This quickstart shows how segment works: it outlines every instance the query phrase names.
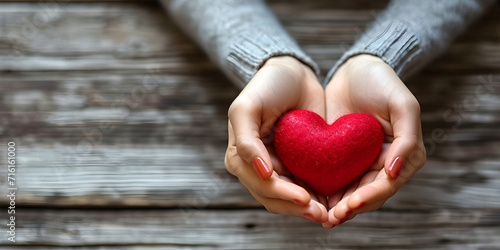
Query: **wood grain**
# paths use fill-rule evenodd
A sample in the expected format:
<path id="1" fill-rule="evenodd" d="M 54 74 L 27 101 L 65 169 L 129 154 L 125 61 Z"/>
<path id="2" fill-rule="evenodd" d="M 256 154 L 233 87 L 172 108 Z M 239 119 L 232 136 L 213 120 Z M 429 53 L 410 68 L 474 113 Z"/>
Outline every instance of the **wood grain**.
<path id="1" fill-rule="evenodd" d="M 21 206 L 62 206 L 66 207 L 85 206 L 104 207 L 108 206 L 173 207 L 193 207 L 198 208 L 227 206 L 259 206 L 238 181 L 226 172 L 223 165 L 224 145 L 220 144 L 216 147 L 212 144 L 157 144 L 153 141 L 150 146 L 121 144 L 119 151 L 115 146 L 92 146 L 87 150 L 86 142 L 78 147 L 52 141 L 52 145 L 42 144 L 18 146 L 18 154 L 20 155 L 18 179 L 19 196 L 18 201 Z M 492 160 L 474 161 L 474 165 L 466 162 L 449 162 L 432 159 L 427 162 L 427 166 L 418 173 L 386 204 L 386 208 L 401 209 L 428 209 L 436 207 L 463 208 L 500 208 L 500 162 Z M 2 201 L 7 204 L 6 190 L 2 190 Z M 6 169 L 1 169 L 2 175 L 6 175 Z M 459 153 L 464 153 L 468 149 L 462 149 Z"/>
<path id="2" fill-rule="evenodd" d="M 73 246 L 89 249 L 398 249 L 498 249 L 500 230 L 500 126 L 500 3 L 454 42 L 447 52 L 406 83 L 421 104 L 423 129 L 428 155 L 428 162 L 381 210 L 363 215 L 333 231 L 327 231 L 300 219 L 270 214 L 259 205 L 239 182 L 223 168 L 227 131 L 227 108 L 240 91 L 228 81 L 196 46 L 173 25 L 159 5 L 153 1 L 73 1 L 59 7 L 46 22 L 35 21 L 41 10 L 38 3 L 0 2 L 0 146 L 11 140 L 17 143 L 18 167 L 19 245 L 11 248 L 3 237 L 0 241 L 1 249 L 68 249 Z M 318 63 L 324 75 L 334 63 L 385 5 L 386 1 L 273 0 L 268 2 L 286 28 Z M 5 178 L 0 178 L 0 204 L 7 205 Z M 5 147 L 0 147 L 0 161 L 5 162 Z M 7 169 L 1 167 L 0 176 L 5 176 Z"/>
<path id="3" fill-rule="evenodd" d="M 61 210 L 28 209 L 19 211 L 19 217 L 23 219 L 22 226 L 19 230 L 19 240 L 25 244 L 32 244 L 58 246 L 96 246 L 103 245 L 116 247 L 121 246 L 144 246 L 144 250 L 157 246 L 174 247 L 225 249 L 349 249 L 357 248 L 372 249 L 398 248 L 421 249 L 439 249 L 439 243 L 446 243 L 453 247 L 497 246 L 500 232 L 500 210 L 468 210 L 458 211 L 436 210 L 414 212 L 396 211 L 379 211 L 359 216 L 356 220 L 351 221 L 332 230 L 324 230 L 319 225 L 296 217 L 286 216 L 277 216 L 261 210 L 178 210 L 90 210 L 86 211 L 76 210 L 66 210 L 61 214 Z M 0 239 L 0 244 L 5 244 L 5 239 Z"/>
<path id="4" fill-rule="evenodd" d="M 20 164 L 26 169 L 20 178 L 20 204 L 42 206 L 172 206 L 189 203 L 192 196 L 213 179 L 205 174 L 215 172 L 229 182 L 211 202 L 215 205 L 257 205 L 240 184 L 222 170 L 226 136 L 226 109 L 238 92 L 217 70 L 196 47 L 171 24 L 161 9 L 155 4 L 70 3 L 62 6 L 58 16 L 42 27 L 20 55 L 12 54 L 12 48 L 4 47 L 0 67 L 3 71 L 0 83 L 2 94 L 2 130 L 4 135 L 14 136 L 19 145 Z M 421 103 L 423 125 L 431 155 L 426 168 L 419 174 L 390 202 L 390 206 L 398 208 L 415 206 L 412 197 L 420 197 L 422 207 L 433 206 L 469 207 L 469 199 L 475 199 L 474 207 L 497 207 L 499 184 L 491 174 L 499 170 L 498 159 L 500 132 L 497 125 L 500 104 L 498 67 L 495 54 L 483 53 L 476 57 L 467 57 L 473 53 L 460 53 L 467 47 L 494 51 L 498 44 L 490 42 L 499 37 L 500 32 L 490 32 L 475 40 L 473 32 L 464 34 L 445 55 L 408 84 Z M 341 55 L 342 42 L 352 42 L 357 32 L 356 27 L 364 27 L 377 10 L 366 8 L 325 9 L 325 2 L 310 4 L 298 0 L 297 7 L 291 8 L 283 2 L 277 1 L 271 3 L 287 28 L 318 61 L 323 61 L 315 55 L 328 55 L 330 62 Z M 23 27 L 23 20 L 18 13 L 37 13 L 36 5 L 9 3 L 3 9 L 1 27 L 6 30 L 2 37 Z M 446 64 L 452 62 L 469 69 L 459 75 L 448 73 Z M 446 141 L 433 142 L 432 133 L 437 129 L 446 134 Z M 472 109 L 455 109 L 465 100 L 477 103 Z M 498 19 L 491 15 L 499 12 L 497 7 L 485 18 L 492 27 Z M 475 90 L 479 85 L 490 91 L 476 97 Z M 498 69 L 489 73 L 478 72 L 477 67 Z M 287 13 L 296 13 L 298 9 L 304 10 L 296 17 Z M 446 173 L 436 174 L 437 169 L 448 169 Z M 94 181 L 82 183 L 81 176 Z M 143 176 L 137 174 L 138 168 L 144 170 Z M 165 171 L 163 176 L 154 171 Z M 483 171 L 482 164 L 490 168 Z M 3 194 L 0 201 L 7 202 Z"/>

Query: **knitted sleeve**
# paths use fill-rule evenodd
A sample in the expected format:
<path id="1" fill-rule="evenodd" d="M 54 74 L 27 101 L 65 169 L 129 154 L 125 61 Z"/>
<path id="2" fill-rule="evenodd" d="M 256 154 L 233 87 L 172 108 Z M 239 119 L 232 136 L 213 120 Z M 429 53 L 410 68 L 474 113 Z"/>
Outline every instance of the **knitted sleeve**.
<path id="1" fill-rule="evenodd" d="M 349 58 L 359 54 L 371 54 L 379 57 L 392 67 L 401 78 L 405 78 L 418 70 L 424 65 L 444 51 L 456 36 L 465 30 L 466 26 L 480 16 L 495 0 L 392 0 L 387 7 L 374 21 L 370 26 L 354 44 L 341 58 L 328 73 L 325 81 L 328 82 L 338 68 Z"/>
<path id="2" fill-rule="evenodd" d="M 262 0 L 219 0 L 215 1 L 205 0 L 161 0 L 173 20 L 196 42 L 233 82 L 243 88 L 264 63 L 268 59 L 275 56 L 286 55 L 293 56 L 313 69 L 319 75 L 318 66 L 302 51 L 298 45 L 283 28 L 277 19 Z"/>

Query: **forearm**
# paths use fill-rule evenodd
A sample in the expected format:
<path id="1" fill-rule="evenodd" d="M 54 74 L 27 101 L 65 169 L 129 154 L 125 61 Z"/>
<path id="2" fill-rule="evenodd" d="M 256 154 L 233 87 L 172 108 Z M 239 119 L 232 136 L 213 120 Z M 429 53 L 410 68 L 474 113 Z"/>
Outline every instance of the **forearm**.
<path id="1" fill-rule="evenodd" d="M 445 50 L 454 38 L 460 34 L 469 24 L 482 14 L 495 0 L 393 0 L 383 12 L 376 18 L 372 24 L 355 43 L 341 58 L 328 74 L 326 80 L 328 82 L 337 69 L 349 58 L 359 54 L 371 54 L 381 58 L 394 69 L 402 79 L 414 73 Z"/>
<path id="2" fill-rule="evenodd" d="M 193 39 L 198 43 L 209 56 L 223 71 L 231 80 L 240 86 L 245 86 L 266 60 L 274 56 L 287 55 L 293 56 L 310 67 L 318 74 L 318 67 L 299 47 L 295 41 L 290 37 L 273 14 L 261 0 L 219 0 L 215 1 L 201 0 L 161 0 L 172 18 Z"/>

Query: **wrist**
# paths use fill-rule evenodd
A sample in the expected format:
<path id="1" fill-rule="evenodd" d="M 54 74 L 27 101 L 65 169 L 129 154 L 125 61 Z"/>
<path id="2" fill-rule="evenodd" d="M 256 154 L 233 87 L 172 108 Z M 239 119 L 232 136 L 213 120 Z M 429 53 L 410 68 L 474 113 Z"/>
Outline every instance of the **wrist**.
<path id="1" fill-rule="evenodd" d="M 302 70 L 309 67 L 293 56 L 284 55 L 282 56 L 277 56 L 269 58 L 263 65 L 262 68 L 265 67 L 271 67 L 276 66 L 280 67 L 291 68 L 295 70 L 299 70 L 298 69 Z"/>
<path id="2" fill-rule="evenodd" d="M 333 82 L 342 83 L 348 83 L 350 79 L 357 76 L 361 73 L 366 74 L 369 72 L 375 73 L 377 71 L 384 69 L 384 70 L 391 67 L 379 57 L 374 55 L 368 54 L 359 54 L 349 58 L 337 69 L 335 73 L 329 81 L 328 85 L 331 89 L 333 87 L 331 83 Z"/>
<path id="3" fill-rule="evenodd" d="M 301 62 L 296 58 L 292 56 L 286 55 L 280 55 L 282 56 L 277 56 L 271 57 L 268 59 L 266 61 L 263 66 L 269 65 L 284 64 L 296 64 Z"/>
<path id="4" fill-rule="evenodd" d="M 364 71 L 368 69 L 376 69 L 376 68 L 380 69 L 381 65 L 388 66 L 380 57 L 368 54 L 360 54 L 349 58 L 338 68 L 337 73 L 340 74 L 348 75 L 353 72 L 359 72 L 360 70 Z"/>
<path id="5" fill-rule="evenodd" d="M 365 65 L 373 63 L 386 63 L 379 57 L 374 55 L 368 54 L 359 54 L 357 55 L 356 55 L 347 59 L 343 66 L 346 65 L 348 66 L 346 67 L 353 67 L 359 65 Z"/>
<path id="6" fill-rule="evenodd" d="M 265 67 L 268 68 L 272 67 L 286 70 L 290 70 L 290 71 L 300 75 L 301 77 L 309 79 L 316 79 L 317 82 L 317 77 L 312 68 L 295 57 L 288 55 L 284 55 L 280 56 L 270 57 L 264 64 L 261 69 Z"/>

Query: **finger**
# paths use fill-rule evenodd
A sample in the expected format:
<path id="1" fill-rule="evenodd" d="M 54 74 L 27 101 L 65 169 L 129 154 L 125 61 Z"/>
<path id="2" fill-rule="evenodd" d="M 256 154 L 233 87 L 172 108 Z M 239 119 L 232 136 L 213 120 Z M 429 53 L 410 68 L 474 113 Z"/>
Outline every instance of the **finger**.
<path id="1" fill-rule="evenodd" d="M 376 210 L 382 207 L 384 204 L 386 200 L 382 200 L 375 202 L 371 203 L 368 205 L 363 206 L 358 209 L 354 210 L 352 215 L 350 216 L 355 216 L 359 214 L 365 213 L 367 212 Z"/>
<path id="2" fill-rule="evenodd" d="M 375 161 L 367 170 L 368 171 L 378 171 L 382 169 L 386 160 L 391 144 L 391 143 L 384 142 L 382 145 L 380 152 Z"/>
<path id="3" fill-rule="evenodd" d="M 382 170 L 378 172 L 373 171 L 366 174 L 360 182 L 359 188 L 352 194 L 350 196 L 348 202 L 348 207 L 355 209 L 363 209 L 363 211 L 367 211 L 374 210 L 380 208 L 384 204 L 386 200 L 393 196 L 397 190 L 393 184 L 389 181 L 385 171 Z"/>
<path id="4" fill-rule="evenodd" d="M 301 217 L 305 219 L 317 222 L 324 222 L 327 217 L 326 210 L 322 209 L 317 203 L 311 200 L 307 206 L 300 206 L 288 201 L 281 200 L 277 199 L 273 199 L 262 197 L 254 192 L 250 190 L 251 194 L 270 212 L 276 214 L 283 214 L 296 216 Z"/>
<path id="5" fill-rule="evenodd" d="M 255 171 L 248 167 L 248 163 L 242 160 L 236 149 L 235 143 L 236 139 L 232 125 L 228 120 L 229 142 L 228 150 L 226 154 L 226 166 L 229 172 L 238 177 L 241 182 L 249 189 L 256 190 L 261 196 L 271 198 L 288 200 L 300 205 L 308 204 L 311 198 L 306 190 L 300 187 L 291 183 L 288 185 L 277 185 L 273 184 L 276 188 L 269 189 L 270 184 L 262 184 L 258 176 Z"/>
<path id="6" fill-rule="evenodd" d="M 250 190 L 261 196 L 266 198 L 283 200 L 295 203 L 295 204 L 304 206 L 310 203 L 311 198 L 309 194 L 306 190 L 299 186 L 293 183 L 287 181 L 280 178 L 272 177 L 265 181 L 259 180 L 257 176 L 253 176 L 254 180 L 259 181 L 257 182 L 248 181 L 248 178 L 239 177 L 240 182 L 244 185 Z"/>
<path id="7" fill-rule="evenodd" d="M 307 183 L 300 179 L 299 178 L 295 178 L 295 180 L 296 184 L 300 186 L 306 190 L 309 194 L 312 200 L 319 202 L 319 199 L 317 195 L 310 187 Z"/>
<path id="8" fill-rule="evenodd" d="M 311 198 L 308 192 L 303 188 L 293 183 L 283 179 L 279 176 L 273 176 L 266 180 L 262 180 L 254 170 L 249 167 L 245 167 L 246 163 L 236 155 L 228 161 L 230 165 L 237 165 L 241 166 L 237 172 L 236 170 L 236 175 L 242 184 L 248 189 L 262 197 L 274 199 L 279 199 L 289 201 L 301 205 L 305 205 L 310 202 Z"/>
<path id="9" fill-rule="evenodd" d="M 329 221 L 324 226 L 332 225 L 334 226 L 339 225 L 345 222 L 345 221 L 353 219 L 357 214 L 362 213 L 361 210 L 347 210 L 348 212 L 342 217 L 337 217 L 336 218 L 335 213 L 339 213 L 340 210 L 347 209 L 347 202 L 341 202 L 343 203 L 338 203 L 340 204 L 329 211 Z"/>
<path id="10" fill-rule="evenodd" d="M 327 197 L 323 195 L 317 194 L 318 200 L 318 202 L 324 206 L 326 209 L 328 206 L 328 202 Z"/>
<path id="11" fill-rule="evenodd" d="M 323 223 L 328 221 L 328 212 L 325 206 L 322 204 L 318 202 L 312 200 L 311 202 L 315 204 L 320 210 L 321 212 L 321 216 L 318 221 L 318 222 Z"/>
<path id="12" fill-rule="evenodd" d="M 346 188 L 343 189 L 332 196 L 328 197 L 328 208 L 330 209 L 337 205 L 340 200 L 341 200 L 344 195 Z"/>
<path id="13" fill-rule="evenodd" d="M 350 215 L 351 215 L 354 209 L 350 208 L 348 202 L 350 195 L 356 191 L 359 185 L 360 181 L 359 179 L 348 186 L 342 198 L 334 208 L 334 211 L 333 215 L 336 219 L 341 221 L 342 220 L 346 218 Z"/>
<path id="14" fill-rule="evenodd" d="M 325 196 L 318 194 L 312 190 L 309 185 L 305 182 L 297 178 L 296 181 L 296 183 L 302 187 L 308 192 L 310 196 L 313 201 L 317 202 L 320 207 L 324 208 L 325 214 L 325 221 L 329 220 L 328 219 L 328 217 L 327 210 L 328 212 L 327 205 L 327 200 Z"/>
<path id="15" fill-rule="evenodd" d="M 425 150 L 423 147 L 420 123 L 420 110 L 417 101 L 410 98 L 410 102 L 404 99 L 395 101 L 398 105 L 390 106 L 391 123 L 394 131 L 394 140 L 388 150 L 384 163 L 384 171 L 378 172 L 376 176 L 373 172 L 366 176 L 364 180 L 360 184 L 360 188 L 349 198 L 348 207 L 359 207 L 365 204 L 367 205 L 365 209 L 377 209 L 384 204 L 386 200 L 393 196 L 396 192 L 408 179 L 412 175 L 422 167 L 425 161 Z M 408 95 L 401 94 L 398 96 L 412 96 L 410 92 Z M 398 179 L 400 172 L 403 177 Z M 382 153 L 386 150 L 384 145 Z M 404 111 L 399 107 L 405 107 Z M 408 159 L 413 159 L 408 162 L 405 161 Z"/>
<path id="16" fill-rule="evenodd" d="M 356 196 L 362 187 L 368 185 L 374 181 L 378 173 L 382 172 L 384 171 L 369 171 L 362 176 L 358 181 L 350 185 L 346 190 L 341 200 L 337 202 L 333 208 L 329 212 L 329 219 L 330 223 L 334 224 L 338 224 L 345 218 L 349 216 L 355 212 L 355 211 L 363 208 L 370 207 L 373 201 L 378 201 L 380 195 L 386 195 L 382 193 L 372 194 L 371 193 L 372 197 L 360 196 L 362 197 Z M 352 200 L 351 196 L 355 195 L 357 199 Z M 370 206 L 365 206 L 368 202 Z M 373 195 L 378 195 L 374 198 Z"/>
<path id="17" fill-rule="evenodd" d="M 287 200 L 299 204 L 304 205 L 309 203 L 311 198 L 306 190 L 290 181 L 284 179 L 277 175 L 272 177 L 265 181 L 261 179 L 255 171 L 244 161 L 238 155 L 234 146 L 229 146 L 226 153 L 225 162 L 226 167 L 233 175 L 237 176 L 241 183 L 249 190 L 254 190 L 253 192 L 258 194 L 263 197 Z"/>
<path id="18" fill-rule="evenodd" d="M 293 176 L 289 170 L 285 167 L 281 161 L 281 160 L 277 155 L 276 153 L 273 145 L 266 145 L 266 148 L 271 158 L 271 162 L 274 170 L 275 171 L 281 176 L 286 176 L 291 177 Z"/>
<path id="19" fill-rule="evenodd" d="M 354 214 L 353 212 L 353 214 L 343 219 L 339 222 L 339 225 L 351 220 L 355 218 L 357 214 Z"/>
<path id="20" fill-rule="evenodd" d="M 289 183 L 297 184 L 292 180 L 292 179 L 286 176 L 279 176 L 279 178 Z"/>
<path id="21" fill-rule="evenodd" d="M 330 229 L 336 226 L 336 224 L 332 224 L 329 220 L 327 221 L 322 223 L 323 228 L 328 229 Z"/>
<path id="22" fill-rule="evenodd" d="M 425 149 L 423 146 L 420 117 L 420 108 L 418 102 L 406 88 L 396 95 L 392 95 L 389 104 L 389 111 L 391 123 L 393 128 L 394 138 L 385 161 L 384 166 L 387 174 L 392 180 L 396 180 L 407 165 L 407 169 L 404 172 L 405 179 L 396 185 L 402 185 L 406 180 L 425 164 Z"/>
<path id="23" fill-rule="evenodd" d="M 363 203 L 355 208 L 349 207 L 354 210 L 351 210 L 344 218 L 339 220 L 337 225 L 343 224 L 344 223 L 353 219 L 359 214 L 360 214 L 378 209 L 384 204 L 386 200 L 378 200 L 380 201 L 370 203 L 369 205 L 365 205 L 365 203 Z M 330 221 L 328 223 L 332 224 Z M 348 204 L 349 206 L 349 201 Z"/>
<path id="24" fill-rule="evenodd" d="M 270 156 L 264 144 L 261 140 L 259 131 L 261 126 L 262 108 L 262 104 L 249 98 L 244 95 L 240 95 L 231 105 L 228 112 L 229 121 L 231 125 L 231 129 L 234 134 L 236 150 L 238 154 L 248 165 L 253 166 L 255 170 L 263 180 L 267 179 L 271 176 L 273 169 Z"/>
<path id="25" fill-rule="evenodd" d="M 338 206 L 335 206 L 329 210 L 328 213 L 328 223 L 332 225 L 338 225 L 340 221 L 340 219 L 336 218 L 335 215 L 335 210 L 339 208 Z"/>
<path id="26" fill-rule="evenodd" d="M 357 180 L 352 183 L 347 187 L 343 197 L 342 196 L 342 200 L 346 199 L 358 188 L 360 181 L 360 179 Z"/>

